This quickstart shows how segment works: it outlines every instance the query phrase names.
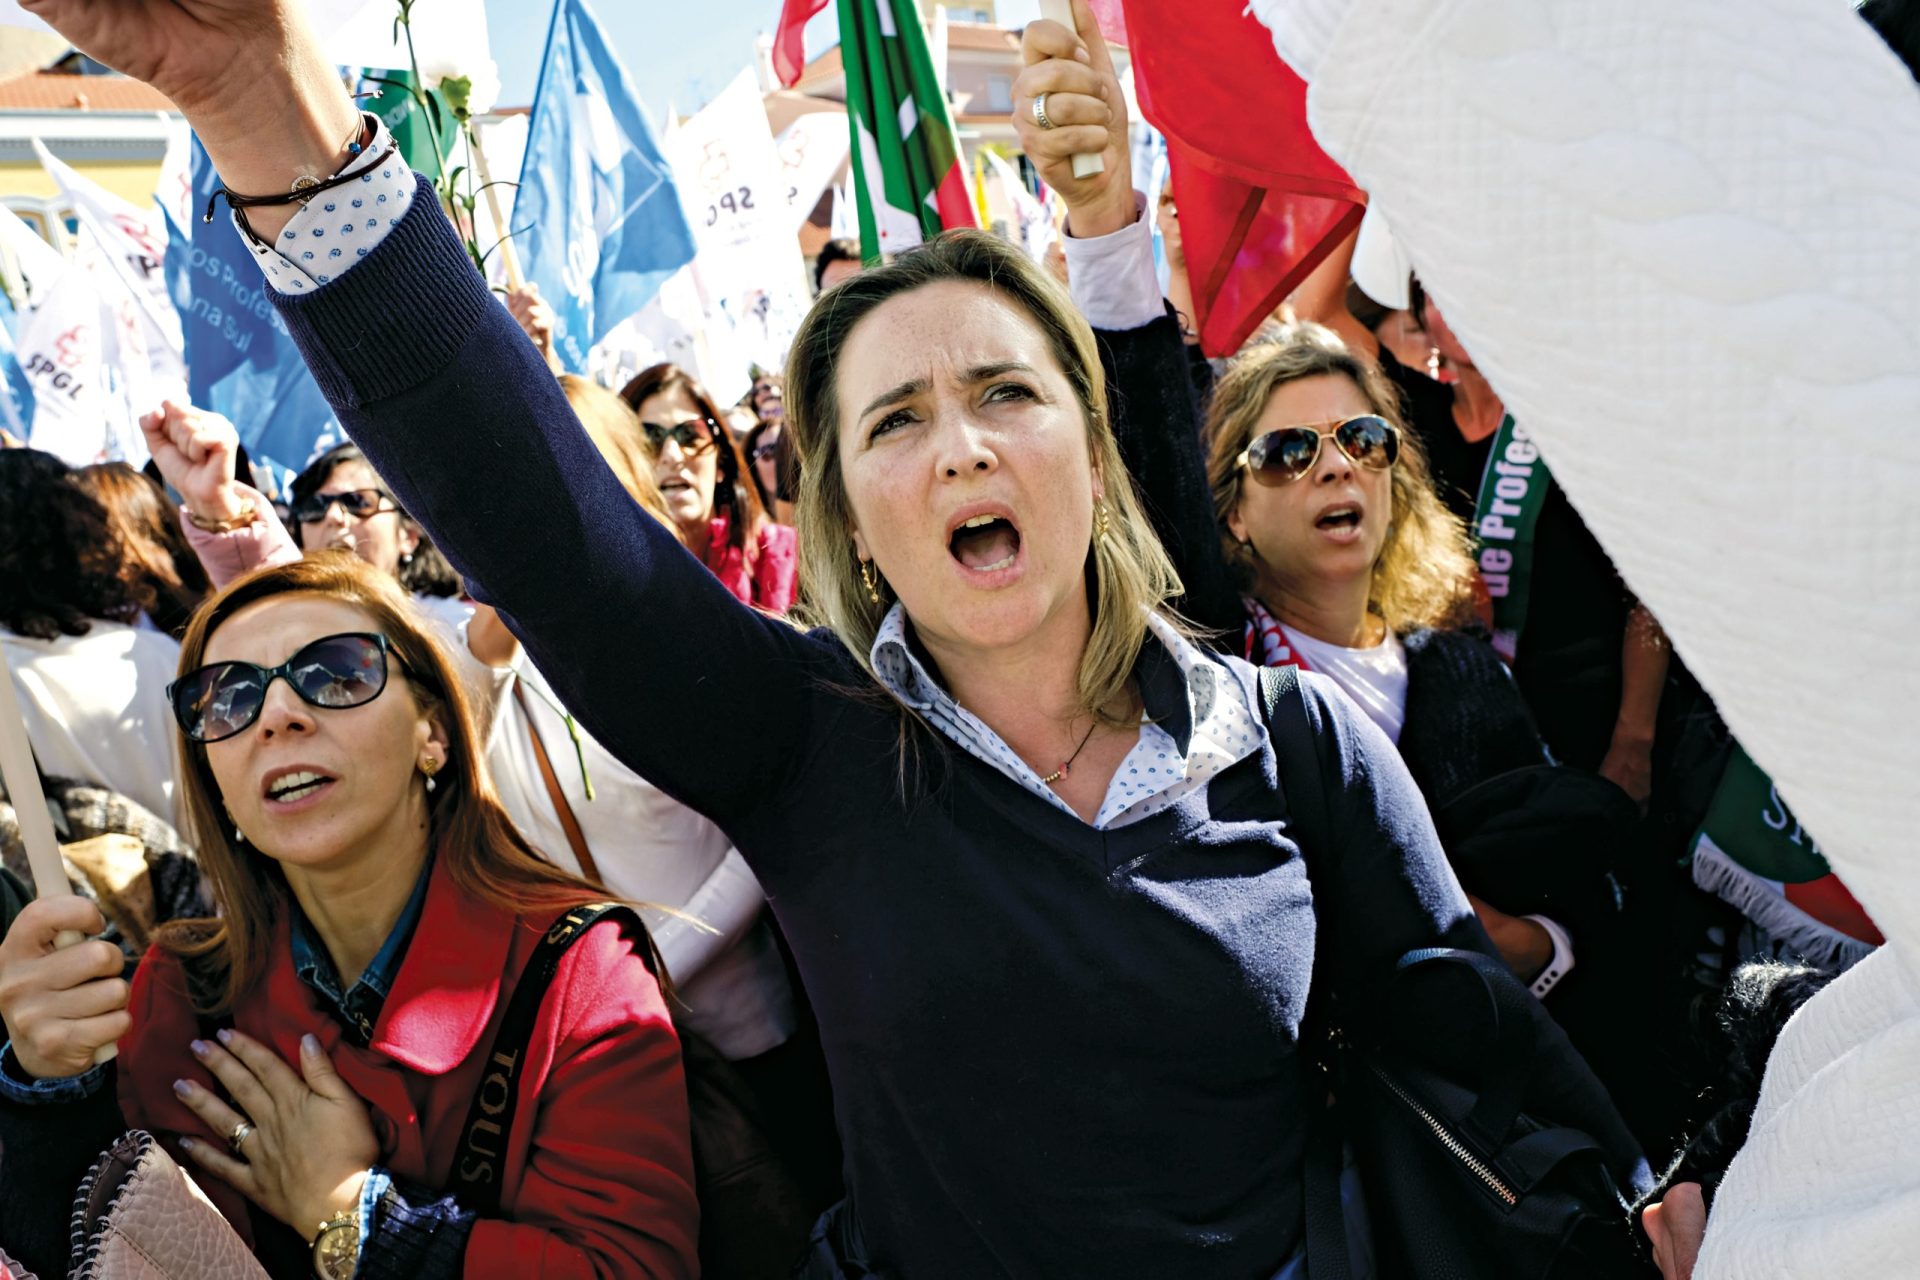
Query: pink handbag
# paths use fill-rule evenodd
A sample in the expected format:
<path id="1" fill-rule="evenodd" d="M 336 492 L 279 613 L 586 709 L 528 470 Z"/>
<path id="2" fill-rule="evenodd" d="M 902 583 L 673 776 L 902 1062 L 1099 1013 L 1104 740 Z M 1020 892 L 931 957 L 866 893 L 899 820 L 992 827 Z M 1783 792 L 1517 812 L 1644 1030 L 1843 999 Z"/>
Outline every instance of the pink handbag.
<path id="1" fill-rule="evenodd" d="M 116 1140 L 93 1165 L 81 1185 L 75 1201 L 71 1231 L 70 1280 L 268 1280 L 268 1275 L 230 1224 L 149 1133 L 133 1129 Z"/>

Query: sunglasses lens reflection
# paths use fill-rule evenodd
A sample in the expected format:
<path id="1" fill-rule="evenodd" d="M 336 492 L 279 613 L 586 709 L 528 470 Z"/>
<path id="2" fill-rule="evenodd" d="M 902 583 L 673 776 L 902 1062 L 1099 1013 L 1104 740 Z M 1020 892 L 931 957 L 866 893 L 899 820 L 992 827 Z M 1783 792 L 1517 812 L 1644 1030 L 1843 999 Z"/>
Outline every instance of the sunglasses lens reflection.
<path id="1" fill-rule="evenodd" d="M 1336 432 L 1336 441 L 1349 458 L 1361 465 L 1375 470 L 1387 468 L 1398 458 L 1398 435 L 1389 424 L 1378 417 L 1366 416 L 1344 423 Z"/>
<path id="2" fill-rule="evenodd" d="M 1320 441 L 1319 434 L 1310 428 L 1295 427 L 1269 433 L 1258 440 L 1253 458 L 1255 469 L 1264 477 L 1281 480 L 1291 480 L 1305 474 L 1317 457 Z"/>

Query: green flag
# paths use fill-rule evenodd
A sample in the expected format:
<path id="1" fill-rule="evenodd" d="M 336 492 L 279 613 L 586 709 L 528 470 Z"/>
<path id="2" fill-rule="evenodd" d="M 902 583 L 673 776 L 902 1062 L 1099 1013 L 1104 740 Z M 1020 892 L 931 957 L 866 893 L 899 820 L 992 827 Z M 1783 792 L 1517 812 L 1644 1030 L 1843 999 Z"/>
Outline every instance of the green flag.
<path id="1" fill-rule="evenodd" d="M 366 73 L 367 85 L 378 90 L 377 95 L 364 101 L 364 109 L 375 113 L 387 126 L 401 155 L 412 170 L 437 178 L 443 171 L 458 135 L 458 125 L 444 97 L 436 90 L 427 90 L 427 97 L 433 101 L 437 113 L 431 130 L 419 104 L 413 96 L 412 89 L 416 82 L 411 72 L 370 70 Z M 433 129 L 439 130 L 439 161 L 434 158 Z"/>
<path id="2" fill-rule="evenodd" d="M 854 160 L 853 171 L 864 259 L 869 264 L 911 248 L 944 229 L 977 226 L 951 116 L 924 37 L 915 0 L 838 0 L 839 28 Z"/>

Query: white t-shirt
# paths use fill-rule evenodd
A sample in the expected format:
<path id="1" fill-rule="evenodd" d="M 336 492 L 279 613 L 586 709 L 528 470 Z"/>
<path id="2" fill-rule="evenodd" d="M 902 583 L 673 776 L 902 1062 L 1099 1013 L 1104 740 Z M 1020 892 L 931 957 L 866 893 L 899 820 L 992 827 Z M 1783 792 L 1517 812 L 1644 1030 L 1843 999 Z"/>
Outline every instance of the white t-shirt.
<path id="1" fill-rule="evenodd" d="M 164 689 L 176 676 L 180 651 L 172 637 L 149 628 L 95 619 L 86 634 L 46 640 L 22 636 L 0 628 L 0 648 L 20 699 L 27 735 L 41 770 L 48 778 L 67 778 L 103 786 L 131 799 L 177 829 L 173 722 Z"/>
<path id="2" fill-rule="evenodd" d="M 1407 657 L 1401 640 L 1389 631 L 1383 643 L 1366 649 L 1344 648 L 1307 636 L 1296 627 L 1287 628 L 1286 639 L 1299 651 L 1309 669 L 1331 678 L 1397 746 L 1403 726 L 1408 685 Z"/>

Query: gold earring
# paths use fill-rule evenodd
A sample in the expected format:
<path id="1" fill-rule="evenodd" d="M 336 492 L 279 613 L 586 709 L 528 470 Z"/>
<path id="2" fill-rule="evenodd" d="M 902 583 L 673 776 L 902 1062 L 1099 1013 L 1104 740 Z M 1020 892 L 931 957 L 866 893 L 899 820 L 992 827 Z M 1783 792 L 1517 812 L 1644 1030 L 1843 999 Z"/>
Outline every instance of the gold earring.
<path id="1" fill-rule="evenodd" d="M 422 759 L 420 766 L 421 771 L 425 776 L 425 790 L 431 794 L 436 788 L 435 776 L 439 767 L 438 761 L 432 757 L 427 757 Z"/>
<path id="2" fill-rule="evenodd" d="M 882 601 L 877 589 L 878 583 L 878 576 L 872 565 L 871 560 L 861 560 L 859 564 L 861 578 L 872 603 L 878 606 Z"/>
<path id="3" fill-rule="evenodd" d="M 1094 520 L 1094 538 L 1096 542 L 1104 541 L 1109 531 L 1109 520 L 1106 508 L 1103 503 L 1096 499 L 1093 510 Z"/>

